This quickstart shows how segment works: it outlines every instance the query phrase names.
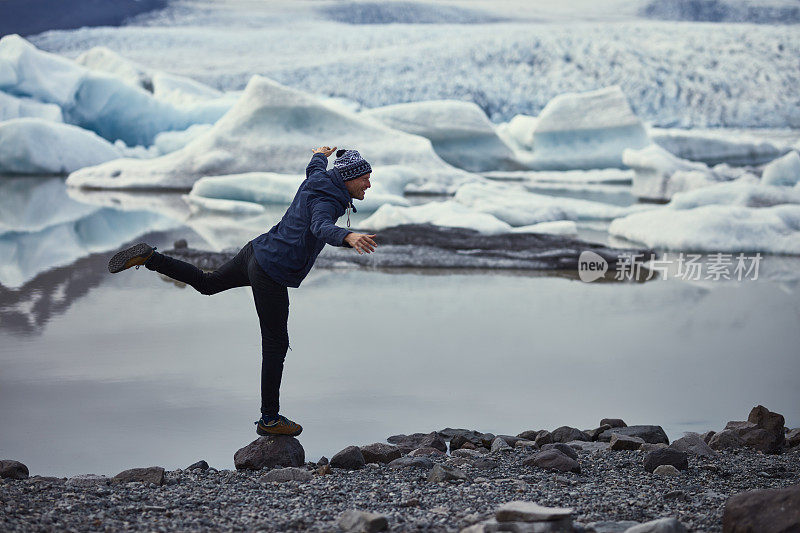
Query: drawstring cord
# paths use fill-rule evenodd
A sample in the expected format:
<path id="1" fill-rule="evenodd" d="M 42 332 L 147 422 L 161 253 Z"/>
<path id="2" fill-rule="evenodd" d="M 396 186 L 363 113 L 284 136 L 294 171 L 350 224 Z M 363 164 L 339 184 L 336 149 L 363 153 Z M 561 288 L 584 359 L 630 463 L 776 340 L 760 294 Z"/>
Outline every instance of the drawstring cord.
<path id="1" fill-rule="evenodd" d="M 346 212 L 347 210 L 347 222 L 346 222 L 348 229 L 350 226 L 350 206 L 348 206 Z"/>

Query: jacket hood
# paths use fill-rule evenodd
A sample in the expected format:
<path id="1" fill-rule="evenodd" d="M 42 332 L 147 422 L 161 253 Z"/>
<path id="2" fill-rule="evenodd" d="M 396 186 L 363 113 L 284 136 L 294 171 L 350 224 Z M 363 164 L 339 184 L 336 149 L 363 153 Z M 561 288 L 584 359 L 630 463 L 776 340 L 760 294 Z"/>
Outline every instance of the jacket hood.
<path id="1" fill-rule="evenodd" d="M 352 203 L 352 198 L 344 183 L 337 169 L 330 169 L 323 174 L 318 173 L 309 178 L 308 189 L 315 193 L 334 198 L 341 203 L 343 208 L 354 207 Z"/>

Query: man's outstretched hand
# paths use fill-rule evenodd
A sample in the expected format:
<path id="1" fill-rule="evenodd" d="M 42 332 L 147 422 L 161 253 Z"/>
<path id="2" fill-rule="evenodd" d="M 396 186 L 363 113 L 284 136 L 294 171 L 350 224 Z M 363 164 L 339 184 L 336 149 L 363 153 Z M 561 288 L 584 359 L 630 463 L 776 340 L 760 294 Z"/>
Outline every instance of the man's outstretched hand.
<path id="1" fill-rule="evenodd" d="M 377 235 L 373 234 L 370 235 L 351 232 L 345 237 L 344 241 L 346 242 L 360 254 L 373 252 L 377 244 L 372 238 Z"/>
<path id="2" fill-rule="evenodd" d="M 337 147 L 335 146 L 331 148 L 327 146 L 323 146 L 312 150 L 314 154 L 315 153 L 322 153 L 327 157 L 329 157 L 335 150 L 336 152 Z"/>

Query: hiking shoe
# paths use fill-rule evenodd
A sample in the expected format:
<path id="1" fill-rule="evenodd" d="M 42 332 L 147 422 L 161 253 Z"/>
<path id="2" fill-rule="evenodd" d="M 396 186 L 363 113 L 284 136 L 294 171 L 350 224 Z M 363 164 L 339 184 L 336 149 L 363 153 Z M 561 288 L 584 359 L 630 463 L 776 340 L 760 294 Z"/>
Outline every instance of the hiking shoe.
<path id="1" fill-rule="evenodd" d="M 257 434 L 262 436 L 275 435 L 281 435 L 298 436 L 302 431 L 302 426 L 292 421 L 281 415 L 276 419 L 267 420 L 263 415 L 259 420 L 255 422 Z"/>
<path id="2" fill-rule="evenodd" d="M 114 255 L 110 260 L 108 264 L 108 269 L 110 273 L 117 273 L 134 266 L 138 267 L 147 261 L 156 249 L 144 243 L 140 243 L 121 251 Z"/>

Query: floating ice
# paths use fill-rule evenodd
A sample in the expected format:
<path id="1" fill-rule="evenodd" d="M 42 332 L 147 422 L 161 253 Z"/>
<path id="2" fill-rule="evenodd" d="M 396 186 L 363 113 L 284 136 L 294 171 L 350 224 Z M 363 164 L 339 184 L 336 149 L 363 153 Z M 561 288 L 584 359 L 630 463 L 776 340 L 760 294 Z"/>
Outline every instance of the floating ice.
<path id="1" fill-rule="evenodd" d="M 567 93 L 557 96 L 546 105 L 539 116 L 533 134 L 534 153 L 523 162 L 527 167 L 537 170 L 561 170 L 621 167 L 623 150 L 642 148 L 650 142 L 641 121 L 634 115 L 620 87 L 613 87 L 582 93 Z"/>
<path id="2" fill-rule="evenodd" d="M 197 195 L 184 195 L 184 198 L 190 206 L 194 212 L 207 211 L 218 212 L 233 215 L 261 215 L 265 210 L 263 206 L 259 204 L 245 201 L 232 200 L 213 198 L 208 198 Z"/>
<path id="3" fill-rule="evenodd" d="M 783 204 L 800 204 L 800 191 L 790 187 L 777 186 L 764 184 L 755 179 L 751 180 L 745 179 L 708 186 L 675 194 L 668 206 L 675 209 L 690 209 L 706 205 L 718 204 L 725 205 L 736 205 L 748 207 L 768 207 Z"/>
<path id="4" fill-rule="evenodd" d="M 668 200 L 674 193 L 691 188 L 712 184 L 715 180 L 710 170 L 705 164 L 681 159 L 656 144 L 651 144 L 645 148 L 638 150 L 629 149 L 624 151 L 622 159 L 624 164 L 634 169 L 632 193 L 639 198 L 651 200 Z M 678 172 L 680 177 L 673 178 Z"/>
<path id="5" fill-rule="evenodd" d="M 437 154 L 447 162 L 459 168 L 471 171 L 504 170 L 521 168 L 511 149 L 497 134 L 494 127 L 480 108 L 475 103 L 451 100 L 443 100 L 397 104 L 364 111 L 363 115 L 376 119 L 392 128 L 430 139 Z"/>
<path id="6" fill-rule="evenodd" d="M 509 122 L 498 124 L 496 128 L 497 133 L 505 142 L 518 149 L 529 150 L 533 150 L 533 133 L 536 127 L 538 121 L 537 117 L 521 114 L 517 114 Z"/>
<path id="7" fill-rule="evenodd" d="M 792 186 L 800 182 L 800 156 L 797 151 L 792 151 L 782 157 L 771 162 L 764 169 L 762 176 L 762 182 L 769 185 Z"/>
<path id="8" fill-rule="evenodd" d="M 303 175 L 292 175 L 267 172 L 254 172 L 223 176 L 203 177 L 195 183 L 189 195 L 189 199 L 200 198 L 222 199 L 259 204 L 290 204 L 304 179 Z M 392 194 L 390 190 L 402 190 L 402 186 L 398 187 L 397 181 L 382 183 L 382 176 L 386 176 L 390 181 L 395 175 L 390 167 L 379 167 L 373 171 L 371 181 L 372 186 L 366 193 L 365 200 L 354 202 L 358 210 L 371 211 L 386 203 L 398 205 L 408 205 L 408 201 L 400 195 Z"/>
<path id="9" fill-rule="evenodd" d="M 159 153 L 159 155 L 164 155 L 179 150 L 193 140 L 211 129 L 212 124 L 194 124 L 185 130 L 179 131 L 167 131 L 159 133 L 155 138 L 154 145 Z"/>
<path id="10" fill-rule="evenodd" d="M 412 170 L 424 184 L 439 192 L 451 190 L 466 179 L 477 179 L 468 173 L 447 165 L 434 152 L 428 139 L 393 130 L 370 119 L 325 105 L 307 94 L 284 86 L 260 76 L 254 76 L 233 108 L 209 130 L 179 150 L 155 159 L 143 160 L 122 159 L 94 167 L 85 168 L 72 174 L 66 182 L 72 186 L 111 188 L 142 188 L 189 189 L 199 177 L 262 171 L 291 174 L 304 170 L 311 156 L 311 149 L 321 143 L 336 144 L 341 148 L 357 148 L 375 168 L 386 165 L 402 165 Z"/>
<path id="11" fill-rule="evenodd" d="M 519 226 L 558 220 L 610 220 L 636 211 L 652 209 L 653 205 L 616 206 L 600 202 L 571 198 L 546 195 L 529 192 L 518 186 L 511 186 L 494 183 L 470 183 L 459 188 L 455 195 L 455 201 L 475 211 L 491 215 L 513 226 Z"/>
<path id="12" fill-rule="evenodd" d="M 72 125 L 54 122 L 39 118 L 21 118 L 0 122 L 0 174 L 65 174 L 84 167 L 109 161 L 120 157 L 120 151 L 107 141 L 91 132 Z"/>
<path id="13" fill-rule="evenodd" d="M 63 119 L 60 107 L 54 104 L 48 104 L 42 103 L 30 98 L 18 98 L 0 91 L 0 121 L 16 118 L 34 117 L 56 122 L 63 122 Z"/>
<path id="14" fill-rule="evenodd" d="M 90 49 L 77 56 L 75 60 L 77 64 L 92 70 L 109 74 L 132 86 L 141 88 L 149 92 L 153 92 L 152 74 L 150 70 L 138 64 L 123 57 L 106 47 L 98 46 Z"/>
<path id="15" fill-rule="evenodd" d="M 577 234 L 577 229 L 573 221 L 551 221 L 518 227 L 514 227 L 490 214 L 476 211 L 469 208 L 462 204 L 452 200 L 440 202 L 431 202 L 417 206 L 405 207 L 390 205 L 383 205 L 369 217 L 360 223 L 359 227 L 376 231 L 405 224 L 430 224 L 438 226 L 470 228 L 486 234 L 496 234 L 513 232 L 526 233 L 555 233 L 565 235 L 572 235 Z"/>
<path id="16" fill-rule="evenodd" d="M 128 82 L 113 75 L 90 70 L 62 57 L 39 50 L 18 35 L 8 35 L 0 39 L 0 89 L 13 95 L 30 97 L 40 101 L 60 105 L 65 121 L 93 131 L 111 141 L 120 139 L 129 145 L 150 145 L 158 132 L 170 130 L 183 130 L 195 123 L 213 123 L 229 109 L 233 100 L 223 98 L 203 101 L 178 108 L 170 102 L 157 99 L 146 90 L 132 84 L 129 78 L 133 73 L 126 74 Z"/>
<path id="17" fill-rule="evenodd" d="M 756 208 L 733 205 L 705 205 L 692 209 L 676 209 L 664 207 L 616 219 L 609 225 L 609 233 L 653 248 L 686 251 L 713 252 L 760 252 L 782 254 L 800 254 L 800 205 L 778 205 L 771 207 Z"/>
<path id="18" fill-rule="evenodd" d="M 772 142 L 760 140 L 747 135 L 718 132 L 698 131 L 675 129 L 664 129 L 652 128 L 649 133 L 652 140 L 657 144 L 679 158 L 693 161 L 697 161 L 712 165 L 723 163 L 734 165 L 756 165 L 766 163 L 785 153 L 789 150 Z"/>

